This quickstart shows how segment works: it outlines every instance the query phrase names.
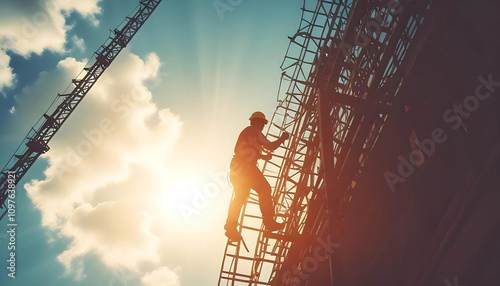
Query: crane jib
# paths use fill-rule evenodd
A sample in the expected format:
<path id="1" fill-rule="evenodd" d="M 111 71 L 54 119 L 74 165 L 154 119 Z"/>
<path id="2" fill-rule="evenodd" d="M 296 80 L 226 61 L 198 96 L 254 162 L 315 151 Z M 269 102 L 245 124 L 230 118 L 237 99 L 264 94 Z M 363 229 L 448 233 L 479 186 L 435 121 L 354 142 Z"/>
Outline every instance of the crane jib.
<path id="1" fill-rule="evenodd" d="M 17 185 L 22 178 L 40 155 L 44 154 L 50 149 L 48 143 L 75 109 L 81 101 L 121 51 L 131 40 L 161 2 L 161 0 L 141 0 L 136 12 L 132 17 L 126 17 L 123 27 L 112 30 L 114 35 L 107 40 L 96 52 L 95 59 L 91 65 L 83 69 L 83 78 L 76 78 L 71 81 L 74 86 L 71 92 L 63 94 L 58 94 L 63 100 L 52 113 L 43 115 L 43 123 L 37 128 L 33 127 L 21 144 L 20 147 L 10 159 L 1 173 L 0 184 L 0 209 L 6 209 L 0 217 L 0 221 L 7 212 L 5 202 L 8 196 L 8 188 L 14 184 L 9 183 L 9 175 L 15 173 L 15 181 L 14 185 Z"/>

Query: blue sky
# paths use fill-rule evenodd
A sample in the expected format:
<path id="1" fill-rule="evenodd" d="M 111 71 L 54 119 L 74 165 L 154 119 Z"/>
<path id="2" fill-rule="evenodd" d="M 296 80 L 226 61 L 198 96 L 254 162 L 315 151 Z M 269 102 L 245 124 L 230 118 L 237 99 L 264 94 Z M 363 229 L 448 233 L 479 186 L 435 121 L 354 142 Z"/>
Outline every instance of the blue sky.
<path id="1" fill-rule="evenodd" d="M 33 166 L 17 188 L 17 271 L 15 279 L 8 278 L 5 266 L 8 256 L 5 237 L 6 221 L 0 222 L 0 285 L 213 285 L 217 282 L 225 241 L 223 227 L 231 191 L 224 179 L 238 133 L 248 124 L 248 117 L 254 110 L 261 110 L 270 117 L 276 105 L 276 96 L 281 72 L 279 68 L 288 44 L 288 37 L 296 32 L 300 20 L 302 0 L 250 1 L 217 1 L 238 4 L 220 15 L 214 7 L 214 1 L 164 1 L 128 46 L 116 60 L 51 142 L 51 150 Z M 1 161 L 5 164 L 33 124 L 45 111 L 57 93 L 63 91 L 109 34 L 137 5 L 139 1 L 123 0 L 90 0 L 14 1 L 0 2 L 0 119 L 5 123 L 0 126 Z M 106 123 L 113 128 L 102 128 Z"/>

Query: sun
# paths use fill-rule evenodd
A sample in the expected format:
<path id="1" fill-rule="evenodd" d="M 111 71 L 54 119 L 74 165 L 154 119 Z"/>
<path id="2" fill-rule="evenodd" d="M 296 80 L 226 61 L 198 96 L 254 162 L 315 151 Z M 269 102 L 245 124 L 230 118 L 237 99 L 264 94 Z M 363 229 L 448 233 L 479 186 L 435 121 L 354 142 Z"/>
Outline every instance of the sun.
<path id="1" fill-rule="evenodd" d="M 149 198 L 152 204 L 150 210 L 156 214 L 154 215 L 159 227 L 166 233 L 183 235 L 184 234 L 197 234 L 201 233 L 210 227 L 214 228 L 224 224 L 227 215 L 227 211 L 232 190 L 228 184 L 227 179 L 227 170 L 220 170 L 212 165 L 204 164 L 194 160 L 185 159 L 182 164 L 177 164 L 167 172 L 154 175 L 157 181 L 155 187 L 156 191 L 154 197 Z"/>
<path id="2" fill-rule="evenodd" d="M 202 187 L 202 183 L 200 179 L 196 178 L 196 176 L 184 176 L 172 182 L 168 189 L 165 193 L 165 199 L 169 204 L 173 205 L 178 206 L 182 204 L 192 204 L 194 198 L 196 194 Z"/>
<path id="3" fill-rule="evenodd" d="M 176 224 L 181 224 L 185 225 L 192 223 L 192 219 L 201 214 L 204 208 L 207 203 L 204 197 L 201 197 L 204 185 L 202 177 L 200 173 L 190 172 L 177 172 L 167 180 L 165 180 L 162 189 L 158 195 L 156 203 L 161 209 L 161 216 L 170 221 Z"/>

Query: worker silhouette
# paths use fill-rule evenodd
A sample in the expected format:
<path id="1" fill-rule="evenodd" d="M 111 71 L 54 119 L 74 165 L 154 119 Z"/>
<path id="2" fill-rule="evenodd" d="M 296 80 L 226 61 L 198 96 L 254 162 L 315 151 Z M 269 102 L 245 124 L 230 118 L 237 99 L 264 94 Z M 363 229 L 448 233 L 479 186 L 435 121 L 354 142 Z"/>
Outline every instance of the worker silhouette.
<path id="1" fill-rule="evenodd" d="M 261 133 L 268 121 L 262 112 L 254 112 L 249 119 L 251 124 L 241 132 L 237 140 L 234 150 L 235 154 L 230 164 L 230 180 L 234 188 L 234 196 L 230 202 L 227 221 L 224 227 L 226 231 L 225 235 L 230 239 L 238 242 L 241 238 L 240 233 L 236 229 L 241 210 L 243 206 L 246 202 L 252 189 L 256 191 L 259 197 L 259 205 L 262 215 L 265 228 L 270 231 L 274 231 L 282 229 L 284 225 L 275 221 L 274 216 L 275 216 L 274 207 L 271 195 L 271 186 L 257 166 L 257 159 L 271 160 L 271 154 L 263 155 L 263 151 L 273 151 L 279 147 L 283 142 L 289 138 L 289 134 L 284 132 L 278 140 L 271 142 Z"/>

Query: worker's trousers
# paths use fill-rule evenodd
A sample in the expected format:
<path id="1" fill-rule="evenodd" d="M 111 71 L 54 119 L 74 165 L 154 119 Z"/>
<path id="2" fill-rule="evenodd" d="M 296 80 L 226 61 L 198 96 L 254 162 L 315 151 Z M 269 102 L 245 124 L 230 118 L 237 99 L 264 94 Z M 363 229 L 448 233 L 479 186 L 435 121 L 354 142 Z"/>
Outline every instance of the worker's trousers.
<path id="1" fill-rule="evenodd" d="M 226 223 L 226 227 L 236 227 L 241 210 L 243 206 L 246 202 L 250 194 L 251 189 L 255 190 L 259 197 L 259 205 L 265 225 L 274 220 L 275 213 L 271 195 L 271 187 L 260 170 L 256 165 L 251 165 L 238 162 L 235 158 L 232 159 L 230 169 L 230 180 L 234 189 L 234 196 L 232 199 L 229 207 L 228 216 Z"/>

